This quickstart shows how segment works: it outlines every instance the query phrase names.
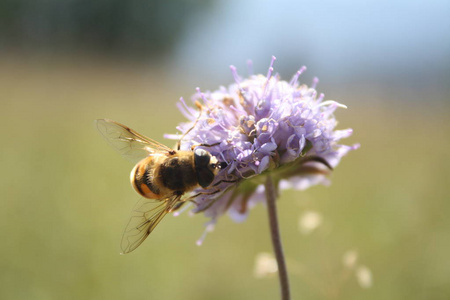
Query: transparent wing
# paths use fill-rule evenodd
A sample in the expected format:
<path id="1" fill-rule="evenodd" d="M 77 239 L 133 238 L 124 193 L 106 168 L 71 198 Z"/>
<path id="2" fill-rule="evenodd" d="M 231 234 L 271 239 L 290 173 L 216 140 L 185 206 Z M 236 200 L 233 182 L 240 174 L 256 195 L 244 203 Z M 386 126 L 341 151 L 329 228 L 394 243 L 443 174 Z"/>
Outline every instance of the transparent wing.
<path id="1" fill-rule="evenodd" d="M 102 135 L 114 149 L 115 149 L 123 156 L 135 163 L 155 152 L 170 152 L 174 150 L 145 136 L 140 134 L 128 127 L 112 120 L 106 119 L 97 119 L 96 124 L 97 128 Z"/>
<path id="2" fill-rule="evenodd" d="M 136 249 L 148 236 L 167 213 L 171 212 L 176 208 L 180 206 L 181 196 L 173 196 L 162 201 L 143 198 L 138 202 L 133 210 L 129 221 L 124 231 L 121 243 L 122 254 L 126 254 Z"/>

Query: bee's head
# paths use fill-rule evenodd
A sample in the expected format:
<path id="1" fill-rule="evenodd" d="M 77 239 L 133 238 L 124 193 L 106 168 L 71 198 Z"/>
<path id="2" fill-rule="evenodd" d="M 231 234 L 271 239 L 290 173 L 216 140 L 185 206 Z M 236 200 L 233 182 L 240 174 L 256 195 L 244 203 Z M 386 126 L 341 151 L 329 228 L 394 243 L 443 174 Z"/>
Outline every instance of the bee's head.
<path id="1" fill-rule="evenodd" d="M 194 161 L 197 178 L 199 185 L 204 188 L 208 187 L 213 181 L 215 176 L 218 172 L 222 165 L 217 159 L 217 158 L 213 156 L 207 151 L 203 149 L 197 148 L 194 151 Z"/>

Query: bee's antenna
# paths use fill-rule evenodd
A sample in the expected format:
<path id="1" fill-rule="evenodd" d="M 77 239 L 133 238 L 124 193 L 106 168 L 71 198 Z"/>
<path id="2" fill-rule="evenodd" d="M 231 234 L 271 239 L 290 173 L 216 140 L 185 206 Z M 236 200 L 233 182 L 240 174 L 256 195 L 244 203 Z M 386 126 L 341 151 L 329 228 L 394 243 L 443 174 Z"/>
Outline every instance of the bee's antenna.
<path id="1" fill-rule="evenodd" d="M 184 133 L 178 141 L 177 144 L 177 150 L 180 150 L 181 144 L 182 139 L 197 125 L 198 121 L 200 118 L 202 114 L 202 106 L 199 101 L 195 101 L 195 104 L 199 110 L 199 114 L 192 127 Z"/>

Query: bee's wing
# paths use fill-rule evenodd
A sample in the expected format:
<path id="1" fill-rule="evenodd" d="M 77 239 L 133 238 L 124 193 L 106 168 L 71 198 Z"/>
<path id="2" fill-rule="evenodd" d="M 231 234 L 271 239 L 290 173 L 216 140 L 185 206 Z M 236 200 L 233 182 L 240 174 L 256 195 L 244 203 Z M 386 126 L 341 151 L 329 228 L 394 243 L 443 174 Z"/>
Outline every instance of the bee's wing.
<path id="1" fill-rule="evenodd" d="M 121 243 L 122 254 L 126 254 L 136 249 L 148 236 L 167 213 L 172 212 L 174 208 L 178 207 L 181 201 L 181 196 L 174 195 L 162 201 L 143 198 L 138 202 L 133 210 L 129 221 L 124 231 Z"/>
<path id="2" fill-rule="evenodd" d="M 117 150 L 121 155 L 136 163 L 151 154 L 157 152 L 162 152 L 166 153 L 174 150 L 166 146 L 140 134 L 128 127 L 112 120 L 106 119 L 98 119 L 96 122 L 97 129 L 113 148 Z"/>

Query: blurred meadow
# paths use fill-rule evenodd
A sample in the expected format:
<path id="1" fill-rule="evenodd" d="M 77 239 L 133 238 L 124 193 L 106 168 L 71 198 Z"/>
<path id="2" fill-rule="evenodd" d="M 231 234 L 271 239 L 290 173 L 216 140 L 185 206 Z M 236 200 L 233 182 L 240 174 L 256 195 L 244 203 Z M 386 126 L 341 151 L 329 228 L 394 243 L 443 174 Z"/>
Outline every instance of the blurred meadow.
<path id="1" fill-rule="evenodd" d="M 302 64 L 310 68 L 299 80 L 309 85 L 314 75 L 321 78 L 317 90 L 349 107 L 336 112 L 340 129 L 354 128 L 354 136 L 341 142 L 347 144 L 360 143 L 362 148 L 347 155 L 332 174 L 330 187 L 316 186 L 304 192 L 285 191 L 278 202 L 281 231 L 294 299 L 450 299 L 450 219 L 446 214 L 450 209 L 449 193 L 450 103 L 450 21 L 438 17 L 450 13 L 450 6 L 446 1 L 417 2 L 397 1 L 368 1 L 364 7 L 345 0 L 339 8 L 330 1 L 303 9 L 299 4 L 283 0 L 275 7 L 264 2 L 258 11 L 253 0 L 239 6 L 238 1 L 175 1 L 170 4 L 158 0 L 145 5 L 133 0 L 129 6 L 117 1 L 103 1 L 96 5 L 83 1 L 61 2 L 1 1 L 0 6 L 3 19 L 0 25 L 0 131 L 2 136 L 0 186 L 1 203 L 0 299 L 279 299 L 278 276 L 255 274 L 255 260 L 260 253 L 272 253 L 266 209 L 261 205 L 254 208 L 245 222 L 238 224 L 223 216 L 200 248 L 194 243 L 202 235 L 207 218 L 202 215 L 189 216 L 187 212 L 178 217 L 167 216 L 149 238 L 133 253 L 120 256 L 120 240 L 131 209 L 139 197 L 129 185 L 129 172 L 133 166 L 111 149 L 94 128 L 94 119 L 111 118 L 170 146 L 175 143 L 163 139 L 163 133 L 176 133 L 175 127 L 185 119 L 175 106 L 180 96 L 188 99 L 198 85 L 205 91 L 234 82 L 227 66 L 234 63 L 241 75 L 247 76 L 246 59 L 253 59 L 255 72 L 266 74 L 271 55 L 276 55 L 275 70 L 287 81 Z M 423 23 L 415 23 L 420 14 Z"/>

